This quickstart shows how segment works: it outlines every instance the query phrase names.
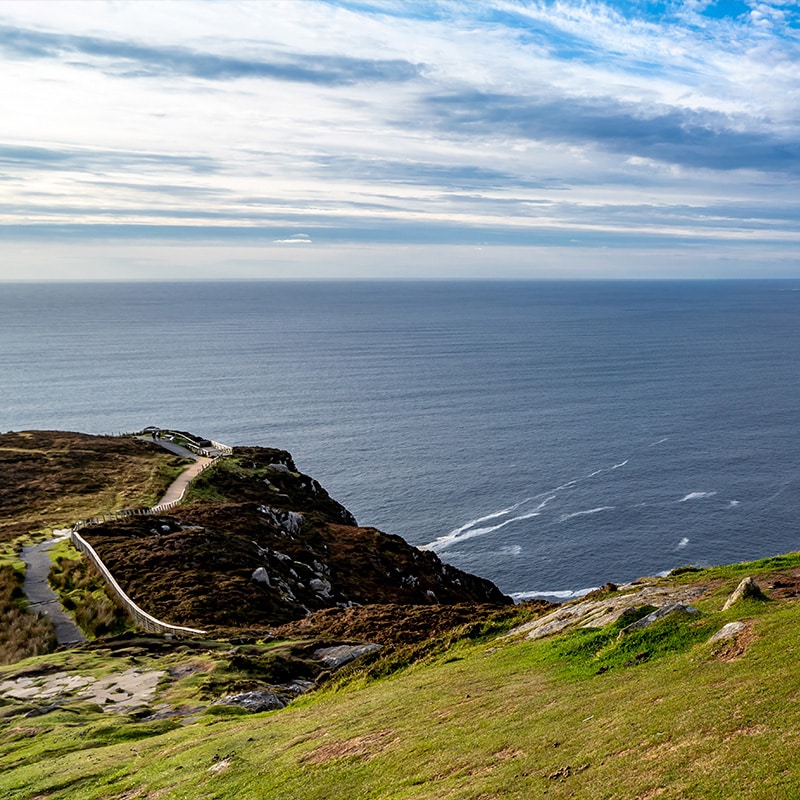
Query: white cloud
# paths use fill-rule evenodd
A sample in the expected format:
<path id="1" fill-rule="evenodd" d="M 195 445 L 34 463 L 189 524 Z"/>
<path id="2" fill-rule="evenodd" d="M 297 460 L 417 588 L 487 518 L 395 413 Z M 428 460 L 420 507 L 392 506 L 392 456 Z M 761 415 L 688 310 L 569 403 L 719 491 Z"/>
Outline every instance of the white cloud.
<path id="1" fill-rule="evenodd" d="M 273 240 L 273 243 L 278 244 L 309 244 L 313 242 L 307 234 L 296 234 L 286 238 Z"/>
<path id="2" fill-rule="evenodd" d="M 104 229 L 131 239 L 226 241 L 226 236 L 251 234 L 262 245 L 314 243 L 314 253 L 347 242 L 430 242 L 471 247 L 489 231 L 496 245 L 509 230 L 533 243 L 545 231 L 564 232 L 548 246 L 568 247 L 571 236 L 597 230 L 619 237 L 672 236 L 679 252 L 686 240 L 800 241 L 800 204 L 796 193 L 800 164 L 800 114 L 796 106 L 800 39 L 785 23 L 791 4 L 753 2 L 750 17 L 712 19 L 703 3 L 684 4 L 683 18 L 628 17 L 608 4 L 586 2 L 378 3 L 374 12 L 315 2 L 7 2 L 0 5 L 0 23 L 19 33 L 0 32 L 6 110 L 0 128 L 0 223 L 16 243 L 31 224 L 30 236 L 102 239 Z M 18 252 L 0 239 L 0 261 L 10 270 Z M 777 223 L 765 210 L 780 202 L 785 212 Z"/>

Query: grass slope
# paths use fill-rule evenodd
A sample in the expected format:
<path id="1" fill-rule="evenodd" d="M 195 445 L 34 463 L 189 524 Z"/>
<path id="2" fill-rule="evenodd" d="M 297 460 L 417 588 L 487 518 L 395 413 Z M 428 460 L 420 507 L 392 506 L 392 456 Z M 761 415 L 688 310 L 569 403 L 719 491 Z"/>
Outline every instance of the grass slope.
<path id="1" fill-rule="evenodd" d="M 41 717 L 8 719 L 0 735 L 0 796 L 22 798 L 264 798 L 319 800 L 330 798 L 458 798 L 462 800 L 485 798 L 795 798 L 800 796 L 800 768 L 795 757 L 800 736 L 800 677 L 795 664 L 800 640 L 800 610 L 796 596 L 800 557 L 796 556 L 682 575 L 671 581 L 702 583 L 709 591 L 695 604 L 704 613 L 665 619 L 648 630 L 618 638 L 618 627 L 570 632 L 540 640 L 501 637 L 472 627 L 414 664 L 376 679 L 381 670 L 356 666 L 325 689 L 305 696 L 282 711 L 246 716 L 227 709 L 208 710 L 188 725 L 165 722 L 136 723 L 131 718 L 56 712 Z M 722 612 L 723 601 L 744 573 L 795 590 L 769 602 L 749 601 Z M 746 621 L 748 628 L 735 644 L 709 644 L 709 635 L 731 620 Z"/>
<path id="2" fill-rule="evenodd" d="M 22 546 L 47 535 L 51 529 L 70 526 L 79 519 L 96 516 L 125 507 L 149 506 L 157 502 L 177 475 L 185 468 L 187 462 L 156 445 L 126 437 L 97 436 L 59 431 L 26 431 L 0 434 L 0 519 L 0 664 L 12 663 L 28 656 L 50 651 L 56 646 L 53 628 L 48 619 L 27 611 L 22 588 L 24 565 L 18 556 Z M 101 617 L 116 613 L 108 602 Z"/>
<path id="3" fill-rule="evenodd" d="M 123 508 L 153 505 L 186 465 L 186 461 L 153 444 L 128 437 L 94 436 L 85 434 L 54 431 L 26 431 L 0 434 L 0 485 L 7 489 L 0 494 L 0 543 L 42 528 L 70 527 L 76 521 Z"/>

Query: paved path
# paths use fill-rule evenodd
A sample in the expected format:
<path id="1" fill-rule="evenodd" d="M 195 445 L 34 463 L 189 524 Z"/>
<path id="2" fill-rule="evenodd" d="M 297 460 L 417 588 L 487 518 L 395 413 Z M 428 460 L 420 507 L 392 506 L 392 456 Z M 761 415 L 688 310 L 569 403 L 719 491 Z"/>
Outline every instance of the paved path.
<path id="1" fill-rule="evenodd" d="M 57 595 L 48 584 L 48 575 L 52 565 L 48 552 L 55 543 L 64 539 L 67 535 L 62 535 L 31 546 L 24 547 L 21 556 L 26 565 L 26 570 L 23 587 L 28 600 L 28 606 L 31 611 L 36 611 L 48 617 L 53 624 L 59 645 L 73 645 L 86 641 L 86 637 L 78 627 L 71 616 L 63 609 Z"/>
<path id="2" fill-rule="evenodd" d="M 150 436 L 139 436 L 138 438 L 144 441 L 152 442 L 177 455 L 195 460 L 194 464 L 185 469 L 168 488 L 156 507 L 180 500 L 190 481 L 206 468 L 213 459 L 200 456 L 181 446 L 169 441 L 160 439 L 153 440 Z"/>
<path id="3" fill-rule="evenodd" d="M 149 436 L 145 436 L 142 435 L 135 437 L 139 440 L 156 444 L 175 454 L 186 458 L 195 459 L 199 458 L 199 456 L 193 452 L 173 442 L 163 439 L 154 439 Z"/>
<path id="4" fill-rule="evenodd" d="M 190 481 L 203 471 L 212 460 L 211 458 L 193 456 L 196 460 L 195 464 L 191 465 L 180 474 L 176 479 L 168 488 L 165 494 L 157 505 L 164 505 L 181 499 Z"/>
<path id="5" fill-rule="evenodd" d="M 30 611 L 36 611 L 47 616 L 53 624 L 59 645 L 74 645 L 88 640 L 72 618 L 63 608 L 56 593 L 52 590 L 48 582 L 48 576 L 52 563 L 48 552 L 52 546 L 70 535 L 68 530 L 52 538 L 31 546 L 23 547 L 21 556 L 26 565 L 26 571 L 23 586 Z M 190 481 L 205 468 L 212 459 L 199 456 L 176 444 L 161 440 L 156 440 L 157 444 L 178 455 L 192 459 L 196 462 L 185 469 L 167 489 L 158 506 L 180 500 Z M 148 441 L 153 441 L 148 437 L 138 437 Z"/>

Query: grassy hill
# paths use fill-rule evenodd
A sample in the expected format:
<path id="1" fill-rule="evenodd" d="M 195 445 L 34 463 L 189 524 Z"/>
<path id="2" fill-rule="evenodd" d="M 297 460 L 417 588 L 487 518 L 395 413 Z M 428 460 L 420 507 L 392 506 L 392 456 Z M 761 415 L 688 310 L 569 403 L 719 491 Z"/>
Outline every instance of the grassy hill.
<path id="1" fill-rule="evenodd" d="M 100 638 L 74 649 L 42 654 L 0 668 L 0 797 L 101 799 L 207 798 L 329 800 L 336 798 L 525 798 L 800 798 L 800 679 L 796 663 L 800 645 L 800 553 L 750 563 L 703 570 L 678 570 L 671 576 L 605 589 L 568 605 L 386 604 L 326 609 L 255 636 L 182 641 L 133 634 Z M 243 497 L 231 488 L 243 474 L 235 464 L 214 481 L 207 475 L 186 511 L 216 530 L 233 504 L 261 500 Z M 226 694 L 266 690 L 298 696 L 284 708 L 256 714 L 227 703 Z M 331 675 L 321 654 L 331 647 L 367 641 L 383 644 Z M 743 600 L 723 611 L 726 599 L 745 576 L 753 576 L 768 598 Z M 654 609 L 675 603 L 684 605 L 648 627 L 630 627 Z M 291 496 L 288 474 L 279 470 L 270 481 L 280 495 Z M 712 642 L 714 634 L 731 622 L 742 623 L 734 635 Z"/>
<path id="2" fill-rule="evenodd" d="M 5 489 L 0 495 L 0 542 L 12 540 L 19 535 L 45 528 L 69 527 L 77 520 L 128 507 L 149 506 L 155 504 L 186 462 L 151 443 L 125 437 L 99 436 L 57 431 L 26 431 L 0 434 L 0 483 Z"/>
<path id="3" fill-rule="evenodd" d="M 37 615 L 26 612 L 22 597 L 24 566 L 19 558 L 20 546 L 48 536 L 52 529 L 71 526 L 76 520 L 126 508 L 153 505 L 187 463 L 154 444 L 127 438 L 56 431 L 25 431 L 0 434 L 0 552 L 0 664 L 13 662 L 30 655 L 51 651 L 56 644 L 52 626 Z M 95 585 L 95 595 L 102 595 L 102 588 Z"/>
<path id="4" fill-rule="evenodd" d="M 171 622 L 230 635 L 259 636 L 272 626 L 303 618 L 318 610 L 369 604 L 432 605 L 467 603 L 512 604 L 491 582 L 446 565 L 433 552 L 423 552 L 407 544 L 401 537 L 358 526 L 351 513 L 332 498 L 313 478 L 298 472 L 289 452 L 274 449 L 237 447 L 233 453 L 196 478 L 185 502 L 165 516 L 131 518 L 85 529 L 81 534 L 93 546 L 132 599 L 150 613 Z"/>
<path id="5" fill-rule="evenodd" d="M 0 736 L 0 796 L 20 798 L 320 798 L 731 798 L 794 798 L 800 795 L 800 771 L 796 757 L 800 728 L 797 601 L 793 595 L 767 601 L 745 601 L 721 612 L 725 597 L 744 574 L 754 574 L 761 584 L 796 585 L 800 555 L 706 571 L 656 582 L 662 587 L 700 586 L 706 590 L 694 604 L 702 614 L 677 616 L 620 639 L 618 623 L 602 629 L 575 629 L 531 641 L 522 634 L 502 636 L 498 627 L 467 625 L 418 649 L 409 664 L 397 652 L 352 665 L 331 682 L 278 711 L 249 715 L 238 709 L 212 705 L 187 716 L 160 719 L 106 712 L 87 703 L 69 711 L 69 703 L 36 717 L 11 716 L 15 703 L 6 699 Z M 198 682 L 224 662 L 230 667 L 231 653 L 201 654 L 190 649 L 145 654 L 131 645 L 127 652 L 79 652 L 41 657 L 0 671 L 0 688 L 16 675 L 63 667 L 73 675 L 139 668 L 160 667 L 166 671 L 151 707 L 163 702 L 192 706 L 198 702 Z M 709 644 L 710 635 L 731 620 L 745 620 L 747 629 L 739 639 Z M 202 673 L 179 667 L 199 661 L 207 668 Z"/>

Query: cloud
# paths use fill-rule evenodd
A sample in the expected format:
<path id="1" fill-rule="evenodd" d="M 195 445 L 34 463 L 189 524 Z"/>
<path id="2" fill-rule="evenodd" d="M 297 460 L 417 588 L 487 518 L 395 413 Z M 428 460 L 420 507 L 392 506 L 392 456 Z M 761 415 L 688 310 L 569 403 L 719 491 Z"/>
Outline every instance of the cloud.
<path id="1" fill-rule="evenodd" d="M 280 244 L 309 244 L 313 242 L 307 234 L 296 234 L 290 236 L 287 238 L 273 240 L 273 243 Z"/>
<path id="2" fill-rule="evenodd" d="M 386 158 L 351 156 L 337 156 L 324 154 L 311 159 L 324 176 L 332 174 L 368 181 L 373 180 L 382 184 L 398 184 L 432 186 L 445 186 L 452 190 L 505 187 L 511 185 L 537 186 L 550 185 L 549 182 L 527 180 L 507 171 L 466 163 L 445 164 L 429 160 L 406 159 L 398 160 Z"/>
<path id="3" fill-rule="evenodd" d="M 0 171 L 4 195 L 0 207 L 0 264 L 16 259 L 18 241 L 96 245 L 106 237 L 135 246 L 150 240 L 165 250 L 198 242 L 257 247 L 286 263 L 322 259 L 327 248 L 420 246 L 554 248 L 647 248 L 691 255 L 739 245 L 771 255 L 800 244 L 800 202 L 796 191 L 800 162 L 800 115 L 793 99 L 800 91 L 796 4 L 737 0 L 735 4 L 697 0 L 661 5 L 633 0 L 489 0 L 479 3 L 342 0 L 275 3 L 138 2 L 41 4 L 10 0 L 0 6 L 0 63 L 7 77 Z"/>
<path id="4" fill-rule="evenodd" d="M 800 174 L 800 143 L 794 138 L 782 137 L 755 127 L 754 120 L 744 119 L 735 120 L 723 114 L 675 107 L 668 108 L 623 104 L 611 98 L 560 97 L 553 99 L 471 91 L 431 97 L 425 101 L 436 118 L 438 127 L 453 136 L 511 135 L 533 140 L 567 144 L 593 145 L 614 152 L 688 167 L 718 170 L 750 169 Z"/>
<path id="5" fill-rule="evenodd" d="M 4 143 L 0 143 L 0 165 L 35 170 L 69 170 L 73 171 L 157 169 L 162 170 L 167 167 L 180 168 L 195 173 L 211 173 L 219 170 L 219 164 L 215 159 L 205 156 L 182 155 L 141 151 L 126 151 L 91 148 L 50 147 Z"/>
<path id="6" fill-rule="evenodd" d="M 241 58 L 204 52 L 184 47 L 162 47 L 82 35 L 53 33 L 0 25 L 0 48 L 7 56 L 25 59 L 50 59 L 63 60 L 74 55 L 105 60 L 102 70 L 124 78 L 182 76 L 217 81 L 253 78 L 331 86 L 345 86 L 363 82 L 394 83 L 409 81 L 419 76 L 422 67 L 401 59 L 359 58 L 339 55 L 280 53 L 271 60 Z"/>

